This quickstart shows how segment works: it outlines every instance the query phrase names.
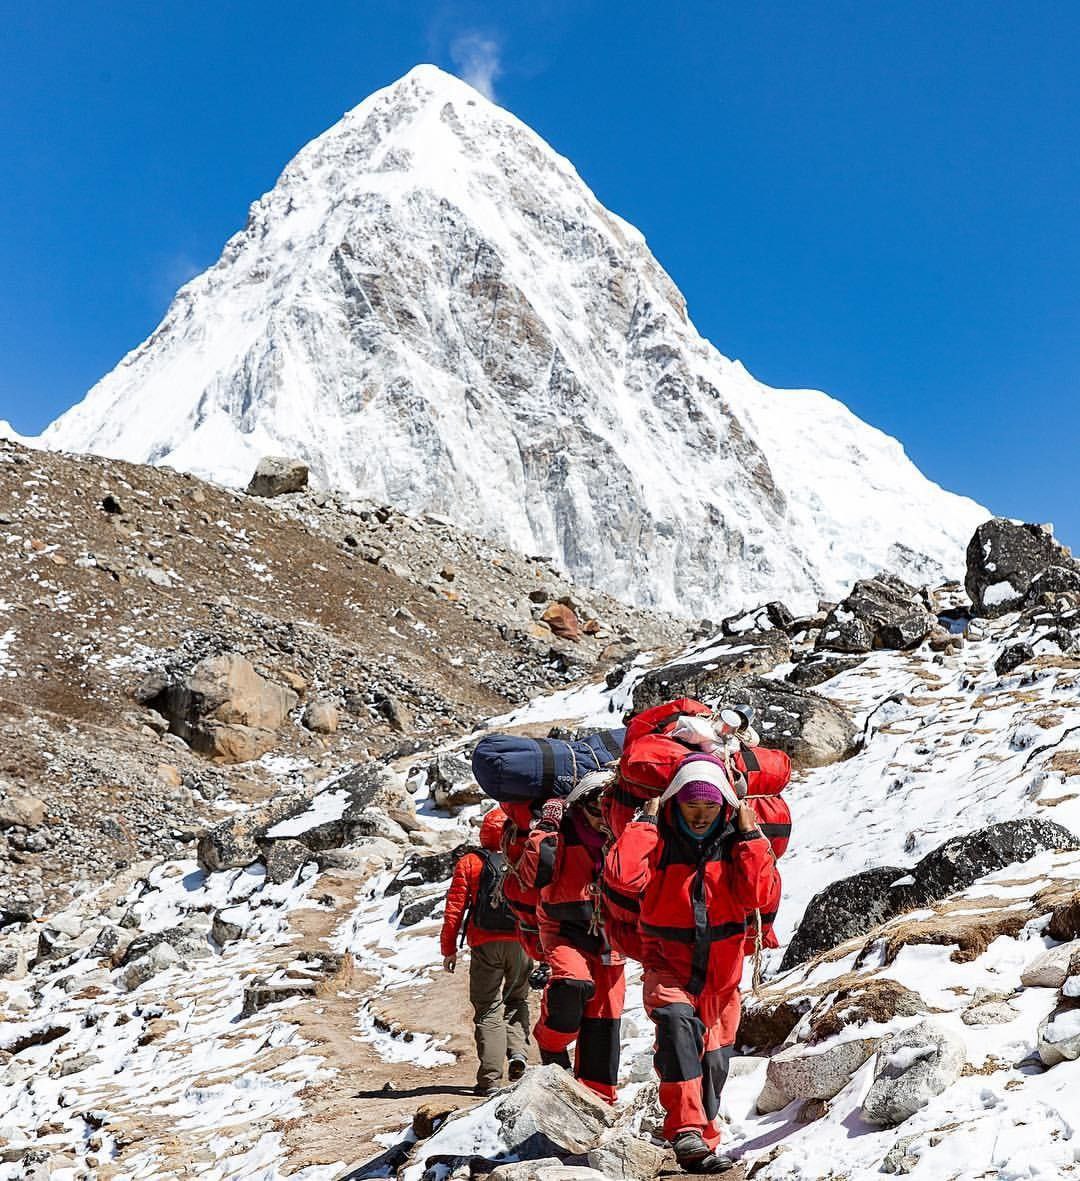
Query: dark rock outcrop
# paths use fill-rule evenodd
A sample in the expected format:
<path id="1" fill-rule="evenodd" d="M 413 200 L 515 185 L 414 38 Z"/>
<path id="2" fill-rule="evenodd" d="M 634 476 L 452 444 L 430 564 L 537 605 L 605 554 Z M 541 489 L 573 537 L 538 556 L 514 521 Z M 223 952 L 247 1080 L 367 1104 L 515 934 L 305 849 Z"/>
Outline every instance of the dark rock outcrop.
<path id="1" fill-rule="evenodd" d="M 791 658 L 792 648 L 790 638 L 783 632 L 776 629 L 708 641 L 698 651 L 651 671 L 639 682 L 634 691 L 634 712 L 680 697 L 691 697 L 706 701 L 714 699 L 730 699 L 729 687 L 733 679 L 766 672 Z"/>
<path id="2" fill-rule="evenodd" d="M 906 876 L 907 871 L 894 865 L 868 870 L 834 882 L 813 896 L 795 933 L 785 952 L 780 970 L 786 970 L 853 937 L 864 934 L 900 911 L 907 904 L 907 893 L 903 887 L 893 887 L 893 883 Z"/>
<path id="3" fill-rule="evenodd" d="M 1034 651 L 1030 643 L 1024 642 L 1019 642 L 1007 646 L 997 658 L 994 664 L 994 670 L 997 675 L 1002 676 L 1008 675 L 1018 667 L 1034 658 Z"/>
<path id="4" fill-rule="evenodd" d="M 1002 822 L 953 838 L 924 857 L 913 870 L 912 906 L 921 906 L 968 887 L 987 874 L 1027 860 L 1039 853 L 1051 850 L 1080 850 L 1080 842 L 1068 829 L 1052 821 L 1030 818 L 1022 818 Z"/>
<path id="5" fill-rule="evenodd" d="M 1071 565 L 1052 565 L 1033 579 L 1024 597 L 1024 606 L 1039 606 L 1051 603 L 1063 595 L 1080 599 L 1080 565 L 1075 563 Z"/>
<path id="6" fill-rule="evenodd" d="M 878 649 L 907 649 L 919 644 L 936 623 L 920 592 L 893 575 L 882 573 L 873 578 L 856 582 L 850 594 L 829 613 L 816 641 L 816 648 L 851 653 L 863 653 Z"/>
<path id="7" fill-rule="evenodd" d="M 795 621 L 795 617 L 783 602 L 773 601 L 738 615 L 725 618 L 721 624 L 721 631 L 726 636 L 738 636 L 753 632 L 762 632 L 772 630 L 787 631 Z"/>
<path id="8" fill-rule="evenodd" d="M 1080 568 L 1067 549 L 1059 544 L 1045 527 L 1032 524 L 1017 524 L 1004 518 L 994 518 L 979 526 L 968 545 L 966 554 L 967 568 L 965 587 L 972 601 L 975 614 L 993 618 L 1021 608 L 1037 579 L 1044 574 L 1043 586 L 1068 579 L 1070 574 Z M 1052 568 L 1061 568 L 1052 577 L 1049 572 Z"/>
<path id="9" fill-rule="evenodd" d="M 384 897 L 400 894 L 403 889 L 426 883 L 434 883 L 448 880 L 452 875 L 457 859 L 474 846 L 462 845 L 452 850 L 435 853 L 415 853 L 410 855 L 384 890 Z"/>
<path id="10" fill-rule="evenodd" d="M 994 824 L 953 838 L 926 855 L 911 871 L 889 866 L 865 871 L 833 883 L 812 898 L 782 960 L 783 971 L 852 937 L 869 933 L 875 927 L 903 911 L 928 905 L 967 888 L 984 876 L 1049 850 L 1080 850 L 1080 842 L 1069 830 L 1054 822 L 1038 819 L 1022 818 Z M 892 882 L 910 876 L 910 883 L 893 887 Z"/>
<path id="11" fill-rule="evenodd" d="M 833 651 L 824 650 L 809 653 L 796 664 L 786 679 L 793 684 L 801 688 L 812 688 L 864 662 L 865 657 L 859 655 L 838 653 Z"/>

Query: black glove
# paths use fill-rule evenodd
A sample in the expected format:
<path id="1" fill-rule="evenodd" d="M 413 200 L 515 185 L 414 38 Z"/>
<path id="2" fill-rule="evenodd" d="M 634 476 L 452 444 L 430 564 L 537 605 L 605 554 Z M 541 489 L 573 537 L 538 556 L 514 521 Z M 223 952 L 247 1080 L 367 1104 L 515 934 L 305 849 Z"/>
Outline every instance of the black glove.
<path id="1" fill-rule="evenodd" d="M 546 985 L 550 976 L 550 966 L 546 963 L 542 962 L 538 964 L 530 975 L 528 982 L 531 989 L 536 990 L 542 990 Z"/>

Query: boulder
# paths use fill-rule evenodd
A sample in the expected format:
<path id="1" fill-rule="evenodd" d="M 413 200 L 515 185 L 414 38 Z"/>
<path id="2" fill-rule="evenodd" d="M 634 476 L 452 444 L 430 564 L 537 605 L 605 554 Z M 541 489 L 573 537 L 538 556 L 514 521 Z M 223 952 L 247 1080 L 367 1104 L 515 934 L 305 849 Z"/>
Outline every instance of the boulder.
<path id="1" fill-rule="evenodd" d="M 925 856 L 912 871 L 911 906 L 921 906 L 967 888 L 987 874 L 1027 860 L 1039 853 L 1056 850 L 1080 850 L 1080 841 L 1060 824 L 1042 819 L 1021 818 L 1001 822 L 951 839 Z"/>
<path id="2" fill-rule="evenodd" d="M 927 636 L 935 624 L 935 618 L 928 610 L 920 592 L 893 575 L 882 572 L 874 578 L 857 581 L 850 594 L 829 613 L 816 641 L 816 648 L 852 653 L 866 653 L 878 648 L 905 649 L 916 646 Z"/>
<path id="3" fill-rule="evenodd" d="M 418 1155 L 428 1159 L 443 1154 L 459 1154 L 463 1140 L 482 1134 L 488 1144 L 499 1145 L 504 1154 L 533 1162 L 547 1158 L 583 1154 L 598 1146 L 604 1134 L 615 1123 L 616 1112 L 560 1066 L 550 1065 L 528 1070 L 521 1081 L 499 1092 L 481 1106 L 452 1115 L 433 1137 L 425 1143 Z M 466 1131 L 462 1136 L 462 1120 Z"/>
<path id="4" fill-rule="evenodd" d="M 865 656 L 839 653 L 826 650 L 811 652 L 801 659 L 787 675 L 787 681 L 801 688 L 811 688 L 864 663 Z"/>
<path id="5" fill-rule="evenodd" d="M 1066 1061 L 1074 1061 L 1080 1058 L 1080 1008 L 1071 1007 L 1057 1010 L 1042 1022 L 1039 1027 L 1037 1048 L 1039 1056 L 1045 1066 L 1052 1067 Z"/>
<path id="6" fill-rule="evenodd" d="M 29 795 L 0 798 L 0 829 L 18 826 L 30 829 L 38 828 L 44 823 L 46 814 L 45 804 L 41 800 Z"/>
<path id="7" fill-rule="evenodd" d="M 177 958 L 190 959 L 209 958 L 213 953 L 207 942 L 206 933 L 198 933 L 182 925 L 160 931 L 143 934 L 137 937 L 128 944 L 119 961 L 120 967 L 125 967 L 145 956 L 156 948 L 165 945 L 177 954 Z"/>
<path id="8" fill-rule="evenodd" d="M 1071 565 L 1052 565 L 1033 579 L 1024 597 L 1024 606 L 1029 607 L 1043 606 L 1055 601 L 1059 595 L 1067 595 L 1073 598 L 1080 596 L 1080 563 L 1075 562 Z"/>
<path id="9" fill-rule="evenodd" d="M 539 1161 L 529 1160 L 498 1165 L 488 1176 L 487 1181 L 604 1181 L 605 1176 L 610 1176 L 592 1168 L 576 1165 L 567 1165 L 557 1158 L 547 1158 Z"/>
<path id="10" fill-rule="evenodd" d="M 469 762 L 460 756 L 443 754 L 437 757 L 428 765 L 427 780 L 433 801 L 439 808 L 454 810 L 482 802 L 486 797 L 475 781 Z"/>
<path id="11" fill-rule="evenodd" d="M 874 1080 L 862 1104 L 863 1117 L 870 1123 L 885 1126 L 896 1126 L 913 1115 L 957 1080 L 966 1061 L 966 1048 L 956 1036 L 931 1020 L 925 1020 L 914 1026 L 886 1037 L 878 1046 L 873 1070 Z"/>
<path id="12" fill-rule="evenodd" d="M 243 935 L 245 927 L 245 920 L 249 917 L 245 907 L 229 907 L 215 912 L 212 920 L 211 935 L 214 941 L 220 946 L 238 939 Z"/>
<path id="13" fill-rule="evenodd" d="M 400 853 L 398 846 L 387 839 L 379 837 L 363 838 L 356 847 L 348 849 L 335 849 L 319 851 L 314 858 L 321 872 L 330 869 L 345 870 L 363 879 L 370 877 L 390 866 L 396 861 Z"/>
<path id="14" fill-rule="evenodd" d="M 766 1073 L 766 1085 L 757 1100 L 757 1112 L 764 1114 L 779 1110 L 795 1099 L 831 1099 L 845 1087 L 855 1072 L 874 1052 L 880 1040 L 876 1038 L 855 1038 L 817 1047 L 797 1044 L 782 1050 L 770 1058 Z"/>
<path id="15" fill-rule="evenodd" d="M 289 839 L 299 842 L 312 853 L 345 846 L 363 838 L 379 836 L 401 843 L 407 843 L 407 833 L 386 815 L 382 805 L 400 798 L 394 776 L 377 764 L 372 762 L 356 765 L 309 800 L 303 799 L 255 836 L 259 846 L 269 851 L 271 842 Z"/>
<path id="16" fill-rule="evenodd" d="M 564 603 L 556 602 L 547 607 L 540 617 L 554 635 L 562 639 L 577 642 L 581 640 L 582 634 L 581 623 L 572 607 Z"/>
<path id="17" fill-rule="evenodd" d="M 329 734 L 336 732 L 340 719 L 339 713 L 335 705 L 325 700 L 318 700 L 307 703 L 301 717 L 302 724 L 309 730 L 316 733 Z"/>
<path id="18" fill-rule="evenodd" d="M 1006 646 L 996 659 L 994 665 L 994 671 L 999 676 L 1008 675 L 1018 667 L 1034 659 L 1035 653 L 1031 644 L 1027 642 L 1018 642 Z"/>
<path id="19" fill-rule="evenodd" d="M 741 1007 L 740 1020 L 735 1045 L 742 1047 L 748 1047 L 761 1051 L 767 1051 L 784 1043 L 802 1018 L 809 1012 L 812 1006 L 811 998 L 806 996 L 793 998 L 751 994 L 744 996 Z"/>
<path id="20" fill-rule="evenodd" d="M 306 845 L 297 840 L 287 839 L 276 840 L 271 843 L 265 857 L 268 881 L 275 884 L 282 884 L 291 880 L 305 864 L 313 860 L 313 853 Z"/>
<path id="21" fill-rule="evenodd" d="M 179 963 L 181 958 L 177 951 L 167 943 L 162 942 L 154 946 L 145 954 L 127 964 L 121 971 L 120 982 L 129 992 L 135 989 L 158 973 Z"/>
<path id="22" fill-rule="evenodd" d="M 246 489 L 248 495 L 264 497 L 275 497 L 283 494 L 301 491 L 307 486 L 309 477 L 309 467 L 298 459 L 283 457 L 266 456 L 260 459 Z"/>
<path id="23" fill-rule="evenodd" d="M 384 717 L 392 730 L 399 733 L 407 733 L 413 729 L 414 719 L 411 710 L 397 695 L 389 694 L 379 698 L 376 703 L 376 707 L 380 715 Z"/>
<path id="24" fill-rule="evenodd" d="M 180 737 L 193 749 L 225 762 L 247 761 L 271 750 L 275 742 L 274 734 L 300 700 L 296 693 L 261 676 L 244 656 L 234 653 L 224 653 L 204 658 L 185 676 L 163 680 L 157 675 L 138 692 L 141 700 L 168 720 L 170 732 Z"/>
<path id="25" fill-rule="evenodd" d="M 1080 940 L 1074 940 L 1045 950 L 1036 956 L 1022 971 L 1021 982 L 1024 987 L 1061 988 L 1069 974 L 1070 964 L 1074 955 L 1080 952 Z"/>
<path id="26" fill-rule="evenodd" d="M 660 1175 L 663 1168 L 673 1163 L 670 1150 L 628 1129 L 617 1129 L 605 1134 L 598 1146 L 587 1153 L 588 1165 L 604 1177 L 624 1181 L 650 1181 Z"/>
<path id="27" fill-rule="evenodd" d="M 908 871 L 893 865 L 864 871 L 832 883 L 812 897 L 783 957 L 780 970 L 786 970 L 851 938 L 866 934 L 908 905 L 905 887 L 893 887 L 893 883 L 905 877 Z"/>
<path id="28" fill-rule="evenodd" d="M 412 926 L 435 914 L 441 904 L 445 902 L 446 894 L 444 889 L 438 886 L 433 889 L 429 887 L 408 887 L 400 893 L 398 920 L 399 927 Z"/>
<path id="29" fill-rule="evenodd" d="M 1002 518 L 994 518 L 980 525 L 969 542 L 966 553 L 967 567 L 965 585 L 976 615 L 992 618 L 1020 609 L 1036 579 L 1056 566 L 1070 572 L 1080 569 L 1068 550 L 1055 541 L 1049 529 L 1040 525 L 1016 523 Z"/>
<path id="30" fill-rule="evenodd" d="M 0 927 L 5 927 L 11 925 L 29 923 L 33 921 L 35 913 L 35 905 L 29 898 L 7 895 L 0 898 Z"/>
<path id="31" fill-rule="evenodd" d="M 258 842 L 265 832 L 279 820 L 303 810 L 308 801 L 291 796 L 286 796 L 245 812 L 234 815 L 201 834 L 197 842 L 196 853 L 199 865 L 206 873 L 247 866 L 262 857 L 262 849 Z"/>
<path id="32" fill-rule="evenodd" d="M 714 638 L 694 652 L 671 663 L 652 670 L 639 681 L 634 690 L 633 707 L 635 712 L 684 696 L 706 701 L 713 699 L 737 700 L 731 696 L 732 680 L 767 671 L 791 659 L 792 647 L 789 637 L 782 631 L 772 630 L 731 637 Z"/>
<path id="33" fill-rule="evenodd" d="M 451 878 L 456 862 L 461 855 L 473 847 L 468 845 L 458 845 L 453 850 L 435 853 L 417 852 L 410 854 L 395 876 L 387 885 L 384 891 L 384 896 L 393 896 L 401 893 L 405 889 L 422 885 L 447 881 Z"/>
<path id="34" fill-rule="evenodd" d="M 962 1012 L 961 1019 L 966 1026 L 991 1026 L 1009 1023 L 1017 1018 L 1019 1014 L 1017 1010 L 1004 1001 L 994 1001 L 970 1006 Z"/>
<path id="35" fill-rule="evenodd" d="M 1045 931 L 1045 935 L 1052 939 L 1063 942 L 1067 942 L 1080 939 L 1080 891 L 1076 891 L 1069 899 L 1055 907 Z"/>
<path id="36" fill-rule="evenodd" d="M 725 618 L 721 623 L 721 632 L 726 636 L 737 636 L 752 632 L 765 632 L 773 629 L 787 631 L 795 621 L 795 617 L 783 602 L 772 601 L 737 615 Z"/>

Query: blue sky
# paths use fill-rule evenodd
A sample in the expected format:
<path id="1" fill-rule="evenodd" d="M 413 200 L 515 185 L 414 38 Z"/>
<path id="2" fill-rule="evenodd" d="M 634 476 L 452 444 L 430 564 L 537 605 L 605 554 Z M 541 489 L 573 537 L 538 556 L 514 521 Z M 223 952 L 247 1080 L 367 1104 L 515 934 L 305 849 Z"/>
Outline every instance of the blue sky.
<path id="1" fill-rule="evenodd" d="M 37 432 L 154 329 L 177 285 L 210 263 L 296 150 L 372 91 L 427 60 L 494 87 L 495 96 L 570 158 L 604 203 L 638 226 L 685 294 L 698 329 L 772 385 L 823 388 L 902 442 L 928 476 L 1006 515 L 1056 523 L 1061 539 L 1080 547 L 1076 457 L 1080 426 L 1080 5 L 1062 3 L 756 3 L 469 2 L 231 2 L 2 0 L 0 135 L 5 163 L 0 199 L 0 414 L 25 433 Z"/>

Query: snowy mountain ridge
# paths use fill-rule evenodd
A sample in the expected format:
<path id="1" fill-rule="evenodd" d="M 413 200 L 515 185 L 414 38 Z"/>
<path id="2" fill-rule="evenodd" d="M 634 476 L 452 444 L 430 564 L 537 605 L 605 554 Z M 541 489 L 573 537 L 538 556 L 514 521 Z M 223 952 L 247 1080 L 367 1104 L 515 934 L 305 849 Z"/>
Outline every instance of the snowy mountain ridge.
<path id="1" fill-rule="evenodd" d="M 519 120 L 434 66 L 419 66 L 393 85 L 374 94 L 299 152 L 210 269 L 181 288 L 158 329 L 40 437 L 46 447 L 174 466 L 231 485 L 244 484 L 261 454 L 286 453 L 305 459 L 319 483 L 416 512 L 431 510 L 526 553 L 550 554 L 576 578 L 630 600 L 685 614 L 713 614 L 779 596 L 801 607 L 883 567 L 921 583 L 959 573 L 970 532 L 990 514 L 924 479 L 897 443 L 821 392 L 770 390 L 696 333 L 681 295 L 635 229 L 603 207 L 567 162 Z"/>

